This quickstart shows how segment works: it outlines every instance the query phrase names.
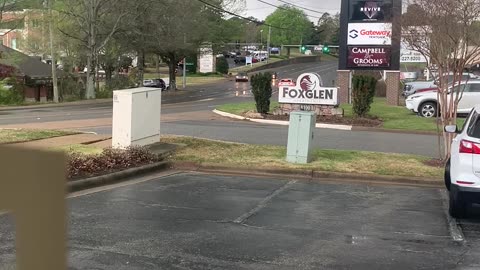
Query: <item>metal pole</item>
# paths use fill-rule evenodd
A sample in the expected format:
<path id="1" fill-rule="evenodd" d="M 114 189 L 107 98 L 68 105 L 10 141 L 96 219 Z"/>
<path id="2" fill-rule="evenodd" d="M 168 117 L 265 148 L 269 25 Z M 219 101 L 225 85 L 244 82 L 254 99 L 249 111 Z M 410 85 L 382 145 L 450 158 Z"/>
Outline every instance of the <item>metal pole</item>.
<path id="1" fill-rule="evenodd" d="M 54 103 L 58 103 L 59 101 L 59 94 L 57 77 L 56 70 L 56 62 L 54 44 L 53 22 L 52 9 L 52 1 L 54 0 L 48 0 L 48 4 L 49 20 L 49 31 L 50 45 L 50 49 L 52 64 L 52 73 L 53 95 L 53 99 Z"/>
<path id="2" fill-rule="evenodd" d="M 184 58 L 183 61 L 183 89 L 187 88 L 186 87 L 186 58 Z"/>
<path id="3" fill-rule="evenodd" d="M 267 63 L 268 63 L 270 56 L 270 46 L 271 30 L 271 26 L 269 26 L 269 30 L 267 42 L 267 55 L 268 55 L 267 59 Z"/>
<path id="4" fill-rule="evenodd" d="M 183 73 L 182 88 L 185 89 L 186 87 L 186 57 L 184 57 L 183 60 Z M 186 44 L 186 33 L 184 33 L 184 44 Z"/>
<path id="5" fill-rule="evenodd" d="M 261 32 L 261 46 L 260 50 L 263 50 L 263 29 L 259 32 Z"/>

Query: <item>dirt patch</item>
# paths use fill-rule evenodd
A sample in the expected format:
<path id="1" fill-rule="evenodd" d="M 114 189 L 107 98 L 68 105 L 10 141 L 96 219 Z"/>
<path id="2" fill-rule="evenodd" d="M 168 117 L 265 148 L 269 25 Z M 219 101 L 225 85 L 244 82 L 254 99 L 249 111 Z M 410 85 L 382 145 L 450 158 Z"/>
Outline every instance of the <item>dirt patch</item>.
<path id="1" fill-rule="evenodd" d="M 432 159 L 424 161 L 424 164 L 431 167 L 442 168 L 444 167 L 445 163 L 443 160 L 439 159 Z"/>
<path id="2" fill-rule="evenodd" d="M 376 117 L 364 118 L 340 117 L 336 116 L 317 116 L 317 123 L 335 124 L 346 125 L 358 126 L 371 127 L 383 127 L 383 121 L 379 118 Z M 274 120 L 289 121 L 289 115 L 264 115 L 265 119 Z"/>

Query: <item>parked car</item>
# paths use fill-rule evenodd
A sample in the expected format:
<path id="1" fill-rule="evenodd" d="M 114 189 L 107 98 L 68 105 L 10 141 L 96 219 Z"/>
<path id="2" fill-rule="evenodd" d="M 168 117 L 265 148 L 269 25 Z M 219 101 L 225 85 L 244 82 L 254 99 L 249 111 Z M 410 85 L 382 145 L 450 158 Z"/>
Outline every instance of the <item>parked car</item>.
<path id="1" fill-rule="evenodd" d="M 236 75 L 235 80 L 237 82 L 243 81 L 244 82 L 248 82 L 249 80 L 248 74 L 245 72 L 241 72 Z"/>
<path id="2" fill-rule="evenodd" d="M 435 88 L 436 86 L 436 82 L 435 80 L 432 80 L 428 81 L 419 81 L 409 82 L 405 83 L 403 91 L 403 95 L 407 97 L 411 95 L 416 93 L 418 89 Z M 462 77 L 462 81 L 463 81 L 474 79 L 478 79 L 478 76 L 475 75 L 471 73 L 463 73 Z M 454 75 L 450 74 L 447 79 L 449 83 L 453 81 L 453 76 Z"/>
<path id="3" fill-rule="evenodd" d="M 459 131 L 456 125 L 444 127 L 446 132 L 457 134 L 452 143 L 451 148 L 451 158 L 446 162 L 444 178 L 446 187 L 449 191 L 449 209 L 450 215 L 456 218 L 461 218 L 466 216 L 466 211 L 471 203 L 480 203 L 480 105 L 476 105 L 471 111 L 464 125 Z"/>
<path id="4" fill-rule="evenodd" d="M 437 114 L 438 103 L 437 98 L 437 91 L 429 91 L 431 92 L 426 92 L 409 96 L 406 100 L 406 108 L 416 113 L 420 116 L 430 118 L 436 116 Z M 480 80 L 468 80 L 454 86 L 449 87 L 450 96 L 458 91 L 457 87 L 463 87 L 463 94 L 458 104 L 457 113 L 468 114 L 475 105 L 480 104 Z"/>
<path id="5" fill-rule="evenodd" d="M 143 82 L 143 86 L 146 87 L 160 88 L 163 92 L 164 91 L 167 89 L 165 81 L 161 79 L 145 79 Z"/>
<path id="6" fill-rule="evenodd" d="M 241 63 L 245 64 L 246 62 L 246 57 L 242 56 L 237 56 L 234 60 L 235 64 L 243 64 Z"/>

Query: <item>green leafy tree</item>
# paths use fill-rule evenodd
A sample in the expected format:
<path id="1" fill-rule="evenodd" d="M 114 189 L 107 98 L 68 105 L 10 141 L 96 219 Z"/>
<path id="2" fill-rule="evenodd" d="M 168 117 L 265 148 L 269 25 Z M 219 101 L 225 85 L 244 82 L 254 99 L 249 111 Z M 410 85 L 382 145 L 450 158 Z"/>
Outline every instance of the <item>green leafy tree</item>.
<path id="1" fill-rule="evenodd" d="M 266 18 L 265 23 L 285 29 L 271 28 L 271 44 L 274 46 L 298 44 L 302 43 L 302 41 L 306 40 L 311 36 L 312 26 L 311 22 L 303 11 L 294 7 L 286 5 L 276 10 Z M 264 32 L 268 33 L 268 26 L 263 26 Z"/>
<path id="2" fill-rule="evenodd" d="M 324 13 L 319 20 L 316 30 L 320 43 L 338 44 L 339 40 L 340 22 L 340 16 L 338 13 L 333 16 L 328 13 Z"/>

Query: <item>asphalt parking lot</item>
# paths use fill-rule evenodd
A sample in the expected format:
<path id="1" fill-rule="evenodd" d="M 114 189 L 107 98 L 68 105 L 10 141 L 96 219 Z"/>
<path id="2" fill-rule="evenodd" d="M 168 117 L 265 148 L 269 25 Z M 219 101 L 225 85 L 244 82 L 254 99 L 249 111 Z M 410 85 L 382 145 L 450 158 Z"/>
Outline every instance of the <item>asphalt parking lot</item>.
<path id="1" fill-rule="evenodd" d="M 480 221 L 473 219 L 461 221 L 463 227 L 470 226 L 465 232 L 466 242 L 454 242 L 451 237 L 440 190 L 429 188 L 338 183 L 329 183 L 200 174 L 177 174 L 149 181 L 70 198 L 69 257 L 70 269 L 361 269 L 480 269 Z M 10 269 L 14 262 L 14 236 L 12 222 L 7 215 L 0 218 L 0 269 Z"/>

